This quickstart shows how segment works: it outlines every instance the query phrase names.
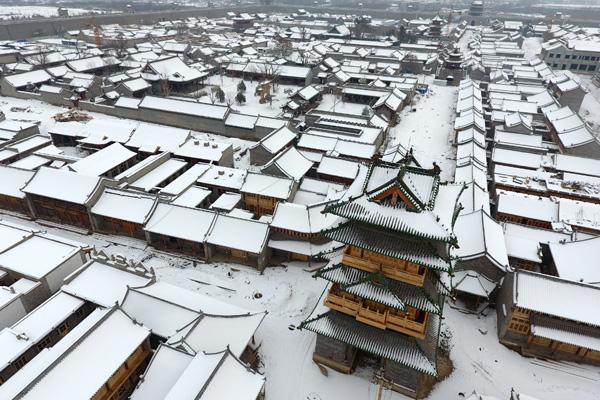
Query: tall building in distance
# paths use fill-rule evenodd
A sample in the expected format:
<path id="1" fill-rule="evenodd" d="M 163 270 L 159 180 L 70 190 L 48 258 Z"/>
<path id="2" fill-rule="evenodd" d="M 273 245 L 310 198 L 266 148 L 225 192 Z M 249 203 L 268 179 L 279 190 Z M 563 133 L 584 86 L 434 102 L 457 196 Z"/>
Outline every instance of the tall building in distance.
<path id="1" fill-rule="evenodd" d="M 480 17 L 483 15 L 484 9 L 484 4 L 482 0 L 476 0 L 471 3 L 469 11 L 469 15 L 475 17 Z"/>
<path id="2" fill-rule="evenodd" d="M 324 211 L 340 217 L 340 223 L 323 233 L 329 238 L 347 245 L 340 260 L 332 261 L 315 275 L 330 282 L 323 299 L 324 308 L 319 304 L 313 313 L 300 327 L 317 333 L 314 361 L 344 373 L 351 373 L 361 358 L 376 359 L 381 365 L 375 376 L 380 383 L 406 395 L 421 398 L 432 388 L 438 374 L 437 361 L 441 319 L 445 296 L 450 293 L 449 275 L 453 269 L 449 251 L 458 244 L 452 228 L 460 209 L 458 199 L 463 189 L 461 185 L 441 183 L 437 165 L 432 169 L 424 169 L 411 162 L 394 163 L 376 162 L 370 166 L 359 194 L 330 205 Z"/>

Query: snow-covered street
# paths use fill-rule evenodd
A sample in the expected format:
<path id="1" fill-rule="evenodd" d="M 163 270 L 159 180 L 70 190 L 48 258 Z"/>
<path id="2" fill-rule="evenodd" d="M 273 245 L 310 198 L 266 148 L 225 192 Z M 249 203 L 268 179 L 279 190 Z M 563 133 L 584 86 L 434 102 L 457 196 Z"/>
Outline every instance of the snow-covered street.
<path id="1" fill-rule="evenodd" d="M 424 96 L 417 95 L 413 101 L 414 107 L 407 107 L 400 113 L 398 125 L 390 129 L 389 139 L 387 148 L 390 149 L 399 143 L 407 149 L 412 147 L 415 155 L 424 167 L 430 167 L 433 161 L 441 167 L 441 176 L 443 180 L 453 181 L 455 166 L 455 149 L 452 145 L 454 106 L 458 91 L 458 87 L 446 87 L 429 85 L 429 90 Z"/>

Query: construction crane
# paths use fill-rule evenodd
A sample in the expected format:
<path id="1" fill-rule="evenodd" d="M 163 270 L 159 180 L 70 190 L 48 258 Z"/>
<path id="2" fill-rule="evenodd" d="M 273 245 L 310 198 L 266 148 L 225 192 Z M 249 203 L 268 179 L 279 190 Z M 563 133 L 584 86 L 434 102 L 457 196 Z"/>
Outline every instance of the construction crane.
<path id="1" fill-rule="evenodd" d="M 91 16 L 93 17 L 90 20 L 90 25 L 93 30 L 94 33 L 95 43 L 97 47 L 101 47 L 102 43 L 102 39 L 101 30 L 99 26 L 96 21 L 95 17 Z"/>

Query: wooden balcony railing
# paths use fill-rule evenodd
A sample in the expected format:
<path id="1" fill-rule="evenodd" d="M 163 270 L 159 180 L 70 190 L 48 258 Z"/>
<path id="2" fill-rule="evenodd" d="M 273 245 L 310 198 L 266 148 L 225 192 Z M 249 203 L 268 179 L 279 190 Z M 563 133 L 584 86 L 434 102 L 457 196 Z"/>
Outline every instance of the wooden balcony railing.
<path id="1" fill-rule="evenodd" d="M 368 272 L 376 272 L 380 271 L 387 277 L 391 279 L 397 280 L 421 287 L 423 286 L 425 280 L 426 270 L 425 268 L 415 268 L 418 272 L 409 271 L 401 265 L 402 261 L 390 258 L 389 263 L 387 262 L 376 261 L 364 256 L 357 256 L 350 253 L 349 248 L 344 252 L 342 263 Z"/>
<path id="2" fill-rule="evenodd" d="M 335 293 L 334 291 L 330 291 L 325 300 L 324 304 L 328 307 L 347 314 L 354 315 L 357 313 L 361 303 L 360 299 L 356 298 L 351 295 L 343 293 Z"/>
<path id="3" fill-rule="evenodd" d="M 380 329 L 386 329 L 386 320 L 388 312 L 387 310 L 384 310 L 373 307 L 371 307 L 363 302 L 359 308 L 357 313 L 355 317 L 358 321 L 374 326 Z"/>
<path id="4" fill-rule="evenodd" d="M 388 329 L 421 339 L 425 337 L 426 328 L 428 319 L 428 313 L 421 314 L 421 317 L 416 320 L 409 315 L 393 309 L 382 306 L 373 306 L 372 302 L 358 298 L 332 287 L 325 299 L 324 305 L 332 309 L 354 317 L 358 321 L 384 330 Z"/>
<path id="5" fill-rule="evenodd" d="M 409 318 L 407 314 L 399 313 L 395 312 L 392 310 L 388 313 L 386 322 L 388 327 L 393 330 L 410 335 L 416 337 L 420 339 L 424 339 L 429 315 L 425 314 L 424 318 L 422 318 L 422 321 L 416 321 Z"/>

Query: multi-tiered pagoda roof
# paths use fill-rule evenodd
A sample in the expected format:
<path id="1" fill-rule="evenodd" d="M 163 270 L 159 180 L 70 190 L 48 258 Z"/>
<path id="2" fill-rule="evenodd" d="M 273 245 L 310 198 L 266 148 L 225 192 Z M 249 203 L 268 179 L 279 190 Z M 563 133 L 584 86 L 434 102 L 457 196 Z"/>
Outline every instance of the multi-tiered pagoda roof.
<path id="1" fill-rule="evenodd" d="M 362 182 L 362 190 L 354 191 L 352 195 L 327 206 L 323 211 L 341 217 L 336 225 L 324 231 L 323 235 L 331 239 L 349 245 L 340 261 L 335 260 L 314 275 L 330 282 L 329 293 L 324 295 L 325 305 L 332 309 L 326 312 L 316 310 L 310 318 L 302 324 L 303 328 L 426 374 L 436 376 L 436 350 L 445 295 L 449 294 L 448 276 L 454 268 L 449 249 L 458 245 L 453 228 L 459 210 L 458 199 L 463 189 L 462 185 L 440 183 L 439 168 L 424 169 L 408 161 L 401 163 L 377 162 L 371 165 Z"/>

